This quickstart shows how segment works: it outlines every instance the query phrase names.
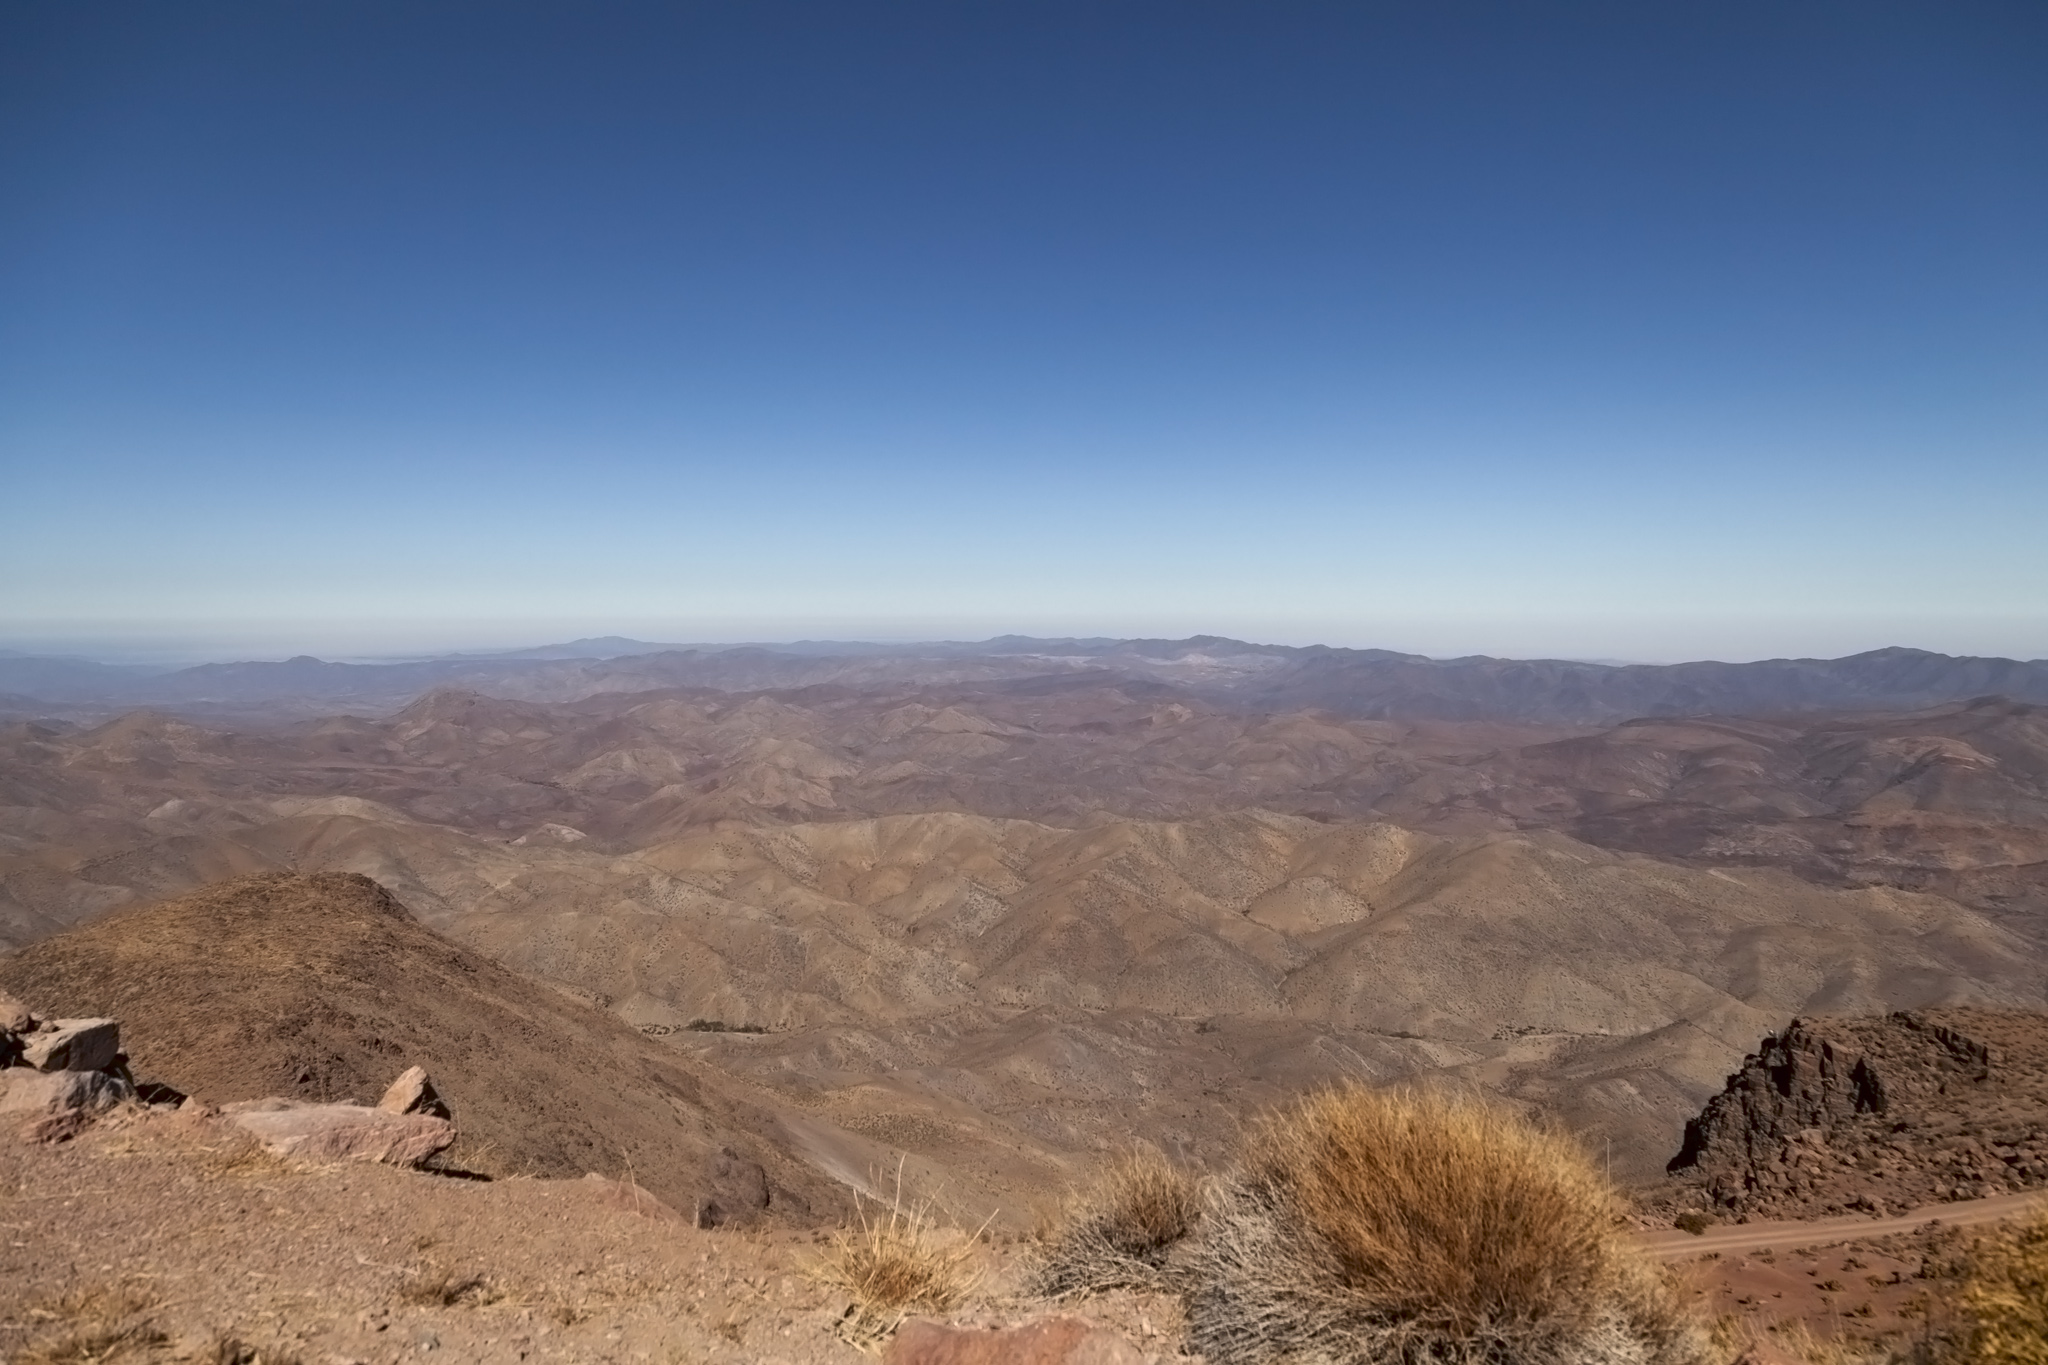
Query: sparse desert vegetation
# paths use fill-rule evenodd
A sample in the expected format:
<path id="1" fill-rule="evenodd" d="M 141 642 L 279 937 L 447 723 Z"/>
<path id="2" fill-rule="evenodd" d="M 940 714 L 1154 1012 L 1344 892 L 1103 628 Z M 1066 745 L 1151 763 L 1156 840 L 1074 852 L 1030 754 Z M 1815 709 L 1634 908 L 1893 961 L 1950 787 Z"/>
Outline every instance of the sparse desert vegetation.
<path id="1" fill-rule="evenodd" d="M 1287 1358 L 1369 1361 L 1648 1361 L 1676 1365 L 1699 1358 L 1700 1344 L 1651 1270 L 1628 1254 L 1615 1193 L 1570 1141 L 1474 1099 L 1427 1092 L 1370 1090 L 1354 1085 L 1323 1091 L 1258 1123 L 1246 1143 L 1241 1167 L 1223 1179 L 1192 1255 L 1189 1320 L 1192 1345 L 1216 1365 L 1242 1365 Z"/>
<path id="2" fill-rule="evenodd" d="M 2048 1365 L 2048 1208 L 2029 1217 L 2006 1224 L 1977 1239 L 1964 1261 L 1961 1292 L 1956 1307 L 1963 1326 L 1954 1338 L 1955 1365 Z"/>
<path id="3" fill-rule="evenodd" d="M 26 1344 L 6 1358 L 15 1365 L 84 1365 L 125 1358 L 142 1358 L 169 1339 L 147 1316 L 157 1301 L 148 1291 L 129 1284 L 92 1284 L 19 1304 L 14 1311 L 32 1334 Z"/>
<path id="4" fill-rule="evenodd" d="M 940 1225 L 930 1205 L 905 1201 L 899 1169 L 893 1198 L 885 1202 L 857 1196 L 855 1226 L 835 1232 L 811 1271 L 816 1278 L 851 1295 L 848 1313 L 838 1327 L 846 1339 L 864 1344 L 881 1339 L 913 1311 L 939 1315 L 954 1307 L 977 1283 L 975 1235 Z"/>
<path id="5" fill-rule="evenodd" d="M 1159 1289 L 1167 1286 L 1167 1258 L 1194 1229 L 1202 1215 L 1203 1181 L 1153 1148 L 1141 1145 L 1109 1165 L 1092 1185 L 1069 1200 L 1058 1225 L 1045 1236 L 1030 1270 L 1033 1291 L 1050 1298 L 1117 1289 Z"/>
<path id="6" fill-rule="evenodd" d="M 1172 1287 L 1187 1299 L 1189 1345 L 1214 1365 L 1259 1365 L 1274 1361 L 1415 1362 L 1637 1362 L 1646 1365 L 1689 1365 L 1707 1358 L 1706 1338 L 1684 1313 L 1662 1275 L 1629 1247 L 1622 1200 L 1571 1140 L 1474 1097 L 1423 1090 L 1376 1090 L 1353 1084 L 1318 1091 L 1253 1123 L 1232 1168 L 1204 1186 L 1154 1153 L 1138 1153 L 1114 1165 L 1072 1205 L 1039 1254 L 1034 1287 L 1056 1296 L 1126 1286 Z"/>

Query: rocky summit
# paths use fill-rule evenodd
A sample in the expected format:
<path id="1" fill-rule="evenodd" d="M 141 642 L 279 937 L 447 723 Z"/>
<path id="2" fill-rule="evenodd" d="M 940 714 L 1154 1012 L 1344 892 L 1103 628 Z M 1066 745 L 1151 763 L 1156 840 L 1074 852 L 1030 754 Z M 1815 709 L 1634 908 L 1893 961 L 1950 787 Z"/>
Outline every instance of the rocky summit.
<path id="1" fill-rule="evenodd" d="M 1880 1212 L 2048 1186 L 2048 1018 L 2037 1013 L 1970 1008 L 1892 1012 L 1878 1017 L 1802 1017 L 1767 1038 L 1687 1128 L 1684 1144 L 1669 1169 L 1693 1203 L 1740 1215 L 1790 1218 L 1854 1210 Z"/>

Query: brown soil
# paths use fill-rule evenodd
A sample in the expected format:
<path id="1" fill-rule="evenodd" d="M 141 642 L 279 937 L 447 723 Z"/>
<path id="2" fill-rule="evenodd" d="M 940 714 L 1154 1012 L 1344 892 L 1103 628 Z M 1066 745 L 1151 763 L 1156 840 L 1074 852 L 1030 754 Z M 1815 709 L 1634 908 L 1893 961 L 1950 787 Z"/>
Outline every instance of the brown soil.
<path id="1" fill-rule="evenodd" d="M 608 1182 L 516 1180 L 482 1183 L 370 1165 L 301 1166 L 257 1155 L 216 1125 L 151 1115 L 103 1125 L 65 1147 L 0 1144 L 0 1217 L 10 1234 L 0 1252 L 0 1298 L 6 1300 L 0 1350 L 8 1354 L 100 1332 L 133 1331 L 139 1349 L 117 1359 L 197 1359 L 220 1336 L 307 1361 L 395 1361 L 434 1348 L 436 1360 L 856 1361 L 830 1330 L 841 1306 L 800 1272 L 808 1236 L 699 1232 L 677 1217 L 637 1216 L 618 1207 Z"/>
<path id="2" fill-rule="evenodd" d="M 251 876 L 160 905 L 117 913 L 0 959 L 0 984 L 42 1015 L 117 1017 L 137 1079 L 163 1083 L 216 1104 L 271 1095 L 374 1103 L 390 1080 L 410 1064 L 424 1065 L 453 1111 L 462 1135 L 451 1162 L 491 1173 L 558 1177 L 626 1173 L 688 1215 L 713 1222 L 764 1215 L 809 1222 L 812 1202 L 837 1213 L 838 1192 L 776 1145 L 776 1119 L 730 1081 L 559 990 L 508 970 L 425 929 L 374 881 L 347 873 Z"/>
<path id="3" fill-rule="evenodd" d="M 478 1182 L 366 1164 L 312 1166 L 265 1157 L 210 1118 L 128 1110 L 58 1147 L 0 1142 L 0 1357 L 13 1361 L 247 1361 L 221 1352 L 222 1341 L 238 1341 L 268 1365 L 380 1365 L 420 1359 L 455 1362 L 786 1362 L 790 1365 L 852 1365 L 871 1360 L 839 1335 L 850 1301 L 811 1273 L 827 1246 L 822 1231 L 698 1229 L 642 1192 L 604 1180 Z M 981 1281 L 950 1318 L 974 1325 L 1013 1324 L 1051 1310 L 1008 1293 L 1015 1257 L 1007 1246 L 982 1244 L 973 1257 Z M 1177 1308 L 1158 1296 L 1120 1295 L 1078 1309 L 1132 1338 L 1154 1361 L 1175 1356 Z"/>
<path id="4" fill-rule="evenodd" d="M 1893 1235 L 1818 1239 L 1820 1244 L 1785 1247 L 1768 1233 L 1796 1225 L 1760 1224 L 1757 1245 L 1672 1258 L 1693 1307 L 1732 1345 L 1754 1340 L 1775 1344 L 1791 1356 L 1817 1362 L 1897 1358 L 1959 1329 L 1957 1312 L 1964 1253 L 1972 1241 L 1972 1223 L 1936 1220 Z"/>

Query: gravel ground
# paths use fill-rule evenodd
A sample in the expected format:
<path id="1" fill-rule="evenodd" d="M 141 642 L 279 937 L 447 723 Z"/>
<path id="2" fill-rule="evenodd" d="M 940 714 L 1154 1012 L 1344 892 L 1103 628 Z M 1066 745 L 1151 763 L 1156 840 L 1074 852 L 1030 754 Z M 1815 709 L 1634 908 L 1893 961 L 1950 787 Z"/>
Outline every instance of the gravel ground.
<path id="1" fill-rule="evenodd" d="M 624 1186 L 598 1181 L 472 1181 L 362 1164 L 307 1167 L 258 1154 L 211 1122 L 148 1114 L 108 1123 L 63 1146 L 0 1145 L 0 1351 L 10 1359 L 218 1359 L 222 1340 L 238 1340 L 270 1362 L 525 1361 L 855 1362 L 864 1358 L 833 1335 L 844 1302 L 804 1273 L 819 1249 L 810 1234 L 698 1230 L 659 1212 L 632 1213 Z"/>
<path id="2" fill-rule="evenodd" d="M 838 1334 L 851 1300 L 810 1273 L 829 1247 L 826 1231 L 700 1229 L 633 1188 L 606 1179 L 478 1181 L 367 1164 L 313 1165 L 275 1159 L 204 1115 L 138 1110 L 111 1116 L 72 1142 L 48 1147 L 0 1140 L 0 1358 L 29 1365 L 97 1361 L 203 1361 L 210 1365 L 387 1365 L 396 1361 L 781 1362 L 791 1365 L 852 1365 L 873 1360 Z M 974 1286 L 948 1317 L 960 1325 L 1007 1326 L 1055 1311 L 1076 1312 L 1125 1334 L 1155 1361 L 1178 1358 L 1179 1307 L 1163 1296 L 1119 1295 L 1057 1309 L 1016 1295 L 1017 1248 L 998 1242 L 977 1249 Z"/>

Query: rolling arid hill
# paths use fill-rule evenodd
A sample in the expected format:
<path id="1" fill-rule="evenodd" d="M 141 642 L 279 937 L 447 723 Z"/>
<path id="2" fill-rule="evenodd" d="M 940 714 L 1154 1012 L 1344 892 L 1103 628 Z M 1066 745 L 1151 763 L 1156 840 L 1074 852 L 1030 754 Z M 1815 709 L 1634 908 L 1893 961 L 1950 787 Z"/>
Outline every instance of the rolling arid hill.
<path id="1" fill-rule="evenodd" d="M 816 1172 L 787 1158 L 775 1117 L 753 1094 L 555 987 L 527 978 L 432 933 L 372 880 L 343 873 L 269 874 L 230 881 L 170 902 L 116 912 L 0 959 L 0 987 L 41 1013 L 120 1018 L 132 1069 L 141 1080 L 165 1084 L 213 1105 L 276 1096 L 319 1102 L 372 1102 L 402 1069 L 422 1064 L 456 1113 L 463 1144 L 454 1154 L 495 1172 L 557 1178 L 632 1172 L 644 1187 L 701 1222 L 811 1219 L 810 1200 L 831 1197 Z"/>
<path id="2" fill-rule="evenodd" d="M 461 830 L 488 839 L 589 840 L 593 848 L 627 852 L 725 823 L 801 823 L 907 813 L 955 812 L 1077 826 L 1107 818 L 1185 819 L 1261 808 L 1329 821 L 1376 819 L 1445 834 L 1553 829 L 1592 844 L 1711 867 L 1781 867 L 1832 886 L 1887 885 L 1935 891 L 2025 929 L 2048 910 L 2048 707 L 1989 699 L 1897 715 L 1635 721 L 1600 729 L 1352 720 L 1317 712 L 1253 715 L 1220 709 L 1166 690 L 1066 678 L 993 688 L 821 689 L 750 695 L 665 691 L 542 705 L 439 690 L 385 720 L 338 716 L 281 727 L 233 728 L 138 712 L 95 727 L 26 722 L 0 729 L 0 940 L 20 941 L 139 892 L 162 895 L 268 862 L 237 850 L 250 830 L 342 800 L 371 803 L 380 817 Z"/>
<path id="3" fill-rule="evenodd" d="M 894 677 L 755 693 L 673 687 L 540 702 L 443 687 L 390 714 L 246 725 L 137 711 L 97 724 L 23 721 L 0 732 L 0 941 L 24 946 L 115 911 L 249 873 L 339 871 L 371 876 L 436 932 L 498 963 L 578 992 L 661 1048 L 737 1075 L 779 1115 L 776 1136 L 817 1170 L 858 1186 L 906 1152 L 921 1186 L 1015 1216 L 1066 1172 L 1136 1135 L 1198 1160 L 1220 1147 L 1244 1111 L 1330 1077 L 1447 1076 L 1553 1110 L 1611 1147 L 1617 1173 L 1653 1177 L 1677 1147 L 1683 1126 L 1752 1045 L 1794 1015 L 1980 1005 L 2037 1008 L 2048 845 L 2048 708 L 1988 698 L 1914 711 L 1643 719 L 1608 725 L 1358 718 L 1329 711 L 1259 711 L 1207 699 L 1193 683 L 1119 677 L 1096 665 L 1020 678 L 913 684 Z M 805 665 L 845 668 L 869 656 L 817 653 Z"/>
<path id="4" fill-rule="evenodd" d="M 621 855 L 568 839 L 510 843 L 401 819 L 343 798 L 244 832 L 200 858 L 197 837 L 175 843 L 187 867 L 235 861 L 363 872 L 389 887 L 436 929 L 514 968 L 577 987 L 627 1022 L 779 1093 L 820 1165 L 857 1180 L 905 1150 L 928 1162 L 923 1177 L 1019 1204 L 1062 1166 L 1138 1134 L 1196 1158 L 1226 1142 L 1242 1110 L 1334 1076 L 1452 1075 L 1548 1106 L 1613 1139 L 1624 1172 L 1661 1168 L 1683 1123 L 1758 1035 L 1799 1010 L 1867 1011 L 1961 1002 L 2040 1004 L 2031 945 L 1977 913 L 1927 893 L 1821 887 L 1776 870 L 1698 870 L 1600 850 L 1552 833 L 1454 837 L 1253 812 L 1195 822 L 1104 822 L 1082 829 L 946 814 L 780 827 L 731 827 Z M 692 1031 L 698 1020 L 768 1029 L 763 1035 Z"/>

